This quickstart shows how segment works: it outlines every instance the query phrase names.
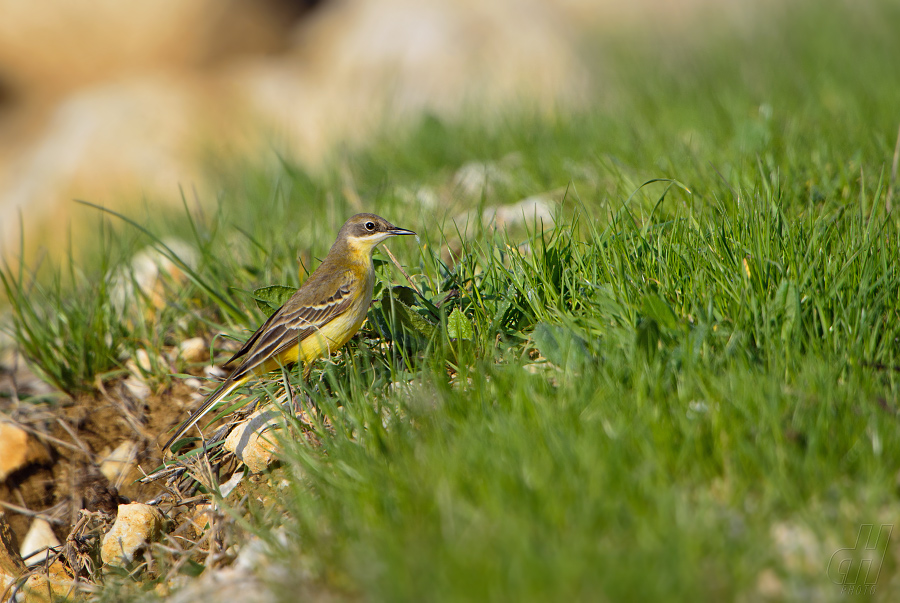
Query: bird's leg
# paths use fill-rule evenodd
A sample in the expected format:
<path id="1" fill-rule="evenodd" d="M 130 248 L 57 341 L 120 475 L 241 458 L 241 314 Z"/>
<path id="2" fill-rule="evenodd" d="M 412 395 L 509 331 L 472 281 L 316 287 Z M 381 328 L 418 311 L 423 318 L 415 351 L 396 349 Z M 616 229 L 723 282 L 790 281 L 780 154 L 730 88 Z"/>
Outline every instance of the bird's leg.
<path id="1" fill-rule="evenodd" d="M 302 401 L 294 396 L 293 390 L 290 384 L 287 370 L 282 366 L 282 375 L 284 387 L 288 393 L 288 401 L 285 406 L 289 409 L 292 417 L 298 420 L 302 424 L 308 428 L 312 427 L 302 416 L 303 406 Z"/>
<path id="2" fill-rule="evenodd" d="M 312 399 L 308 394 L 307 399 L 309 402 L 310 413 L 310 418 L 317 418 L 319 415 L 319 409 L 316 403 Z M 312 368 L 312 364 L 313 363 L 309 362 L 304 365 L 303 374 L 303 382 L 308 383 Z"/>
<path id="3" fill-rule="evenodd" d="M 299 409 L 298 408 L 295 402 L 293 390 L 290 384 L 286 367 L 282 367 L 281 369 L 284 387 L 288 397 L 288 402 L 286 405 L 286 410 L 289 410 L 290 414 L 295 415 Z"/>

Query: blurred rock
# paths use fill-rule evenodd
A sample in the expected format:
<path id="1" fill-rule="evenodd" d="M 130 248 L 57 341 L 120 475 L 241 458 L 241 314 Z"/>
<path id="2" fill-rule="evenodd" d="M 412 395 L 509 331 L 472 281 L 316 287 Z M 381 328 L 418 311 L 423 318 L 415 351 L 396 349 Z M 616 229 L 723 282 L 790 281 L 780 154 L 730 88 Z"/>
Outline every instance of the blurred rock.
<path id="1" fill-rule="evenodd" d="M 478 232 L 479 227 L 494 231 L 524 225 L 531 229 L 541 230 L 552 227 L 555 222 L 553 215 L 557 202 L 548 196 L 532 196 L 513 204 L 487 207 L 482 212 L 472 211 L 463 213 L 453 218 L 453 222 L 458 230 L 466 239 Z"/>
<path id="2" fill-rule="evenodd" d="M 249 468 L 252 473 L 258 473 L 264 470 L 275 460 L 276 442 L 274 431 L 282 426 L 282 419 L 279 411 L 273 409 L 265 410 L 261 409 L 252 414 L 249 418 L 235 427 L 229 434 L 224 443 L 224 448 L 232 453 Z"/>
<path id="3" fill-rule="evenodd" d="M 132 374 L 124 380 L 123 385 L 133 397 L 139 400 L 145 400 L 151 395 L 151 390 L 147 383 L 142 378 Z"/>
<path id="4" fill-rule="evenodd" d="M 250 603 L 261 603 L 280 599 L 270 586 L 286 579 L 288 575 L 296 577 L 299 570 L 291 564 L 273 564 L 274 552 L 269 544 L 256 536 L 252 536 L 242 546 L 231 567 L 217 568 L 205 572 L 197 579 L 191 581 L 178 592 L 165 599 L 170 603 L 217 602 L 240 601 Z M 288 537 L 283 529 L 277 528 L 274 533 L 275 537 L 282 546 L 288 546 Z M 292 599 L 303 600 L 310 598 L 298 593 L 293 593 Z M 258 576 L 265 576 L 264 580 Z"/>
<path id="5" fill-rule="evenodd" d="M 164 357 L 155 354 L 151 360 L 150 354 L 142 348 L 137 350 L 134 356 L 126 361 L 126 367 L 131 374 L 125 380 L 123 384 L 131 395 L 140 400 L 144 400 L 149 397 L 152 392 L 148 379 L 157 371 L 168 371 L 170 368 Z"/>
<path id="6" fill-rule="evenodd" d="M 271 591 L 266 582 L 248 570 L 226 567 L 204 572 L 199 578 L 189 581 L 186 586 L 177 592 L 166 596 L 167 603 L 194 603 L 200 601 L 208 603 L 223 603 L 237 601 L 244 603 L 266 603 L 280 599 L 275 593 Z"/>
<path id="7" fill-rule="evenodd" d="M 0 569 L 0 593 L 8 592 L 6 590 L 13 586 L 16 576 L 11 575 L 6 573 L 4 570 Z M 0 552 L 0 556 L 2 556 L 2 552 Z"/>
<path id="8" fill-rule="evenodd" d="M 3 592 L 7 586 L 25 571 L 25 566 L 19 552 L 19 548 L 16 541 L 15 536 L 6 519 L 5 511 L 0 510 L 0 592 Z"/>
<path id="9" fill-rule="evenodd" d="M 464 196 L 473 199 L 492 196 L 496 185 L 507 186 L 513 182 L 513 176 L 511 172 L 496 163 L 468 162 L 460 167 L 453 176 L 453 188 Z"/>
<path id="10" fill-rule="evenodd" d="M 154 364 L 149 354 L 145 349 L 141 348 L 136 351 L 134 358 L 134 362 L 137 368 L 144 374 L 151 374 L 154 369 Z M 165 366 L 165 363 L 159 358 L 157 358 L 156 366 Z"/>
<path id="11" fill-rule="evenodd" d="M 4 420 L 0 414 L 0 482 L 4 481 L 12 473 L 33 463 L 41 463 L 49 460 L 49 454 L 44 446 L 33 438 L 25 431 L 13 423 Z"/>
<path id="12" fill-rule="evenodd" d="M 774 545 L 773 552 L 779 555 L 781 568 L 792 573 L 803 573 L 811 575 L 820 570 L 821 559 L 826 556 L 822 544 L 816 534 L 806 525 L 784 521 L 773 524 L 770 530 L 770 536 Z"/>
<path id="13" fill-rule="evenodd" d="M 191 363 L 203 361 L 208 357 L 208 347 L 203 337 L 195 337 L 182 341 L 178 346 L 180 355 L 185 361 Z"/>
<path id="14" fill-rule="evenodd" d="M 9 250 L 18 235 L 16 211 L 27 208 L 26 232 L 41 225 L 39 245 L 66 240 L 68 218 L 89 215 L 69 200 L 79 198 L 119 209 L 131 202 L 182 203 L 181 187 L 202 199 L 213 197 L 202 189 L 203 166 L 211 147 L 244 156 L 261 152 L 274 159 L 276 153 L 298 159 L 316 168 L 336 145 L 363 143 L 375 132 L 400 124 L 424 111 L 450 118 L 477 110 L 483 114 L 498 113 L 510 105 L 552 109 L 584 102 L 589 78 L 578 53 L 578 19 L 555 2 L 528 0 L 425 2 L 419 0 L 325 1 L 301 21 L 307 2 L 164 1 L 136 8 L 109 1 L 54 3 L 54 10 L 40 10 L 21 0 L 0 0 L 0 70 L 10 91 L 0 127 L 0 213 L 0 252 Z"/>
<path id="15" fill-rule="evenodd" d="M 240 548 L 240 551 L 235 559 L 233 567 L 239 570 L 258 570 L 268 568 L 271 564 L 268 562 L 275 556 L 275 552 L 270 544 L 264 540 L 254 535 L 249 538 Z M 274 529 L 272 535 L 281 547 L 288 548 L 290 544 L 288 535 L 283 526 Z"/>
<path id="16" fill-rule="evenodd" d="M 37 573 L 30 576 L 21 589 L 21 596 L 17 599 L 17 603 L 55 603 L 59 601 L 70 601 L 75 588 L 75 583 L 73 577 L 67 571 L 61 561 L 57 560 L 50 567 L 47 573 Z"/>
<path id="17" fill-rule="evenodd" d="M 60 543 L 53 531 L 51 526 L 46 520 L 39 518 L 34 518 L 22 542 L 20 550 L 22 558 L 27 566 L 33 566 L 44 562 L 56 553 L 49 548 L 59 547 Z M 33 554 L 43 549 L 49 549 L 37 554 Z"/>
<path id="18" fill-rule="evenodd" d="M 163 523 L 163 515 L 154 507 L 140 503 L 119 504 L 116 521 L 110 531 L 103 538 L 101 549 L 101 557 L 104 563 L 110 565 L 126 566 L 134 560 L 135 554 L 160 536 Z"/>
<path id="19" fill-rule="evenodd" d="M 150 308 L 158 310 L 164 308 L 167 302 L 166 280 L 170 286 L 177 286 L 183 283 L 186 279 L 182 266 L 172 260 L 167 253 L 151 245 L 143 249 L 134 256 L 129 265 L 118 270 L 111 280 L 111 291 L 110 298 L 114 307 L 120 316 L 130 316 L 135 308 L 141 306 L 135 300 L 139 296 L 148 301 Z M 182 262 L 193 269 L 197 261 L 197 251 L 190 245 L 177 239 L 166 239 L 161 242 Z"/>
<path id="20" fill-rule="evenodd" d="M 26 465 L 28 434 L 20 428 L 10 423 L 0 422 L 0 481 L 4 481 L 7 476 Z"/>
<path id="21" fill-rule="evenodd" d="M 206 365 L 203 370 L 205 376 L 209 379 L 214 379 L 221 380 L 227 377 L 227 372 L 219 366 L 213 365 Z"/>
<path id="22" fill-rule="evenodd" d="M 116 484 L 122 479 L 129 474 L 136 465 L 136 460 L 138 449 L 138 445 L 135 441 L 125 440 L 100 463 L 100 471 L 107 479 L 112 484 Z"/>
<path id="23" fill-rule="evenodd" d="M 527 224 L 531 226 L 540 226 L 541 228 L 552 227 L 555 223 L 553 214 L 556 204 L 553 200 L 538 196 L 532 196 L 510 205 L 497 206 L 486 209 L 482 214 L 482 222 L 496 229 L 502 229 L 506 227 Z"/>

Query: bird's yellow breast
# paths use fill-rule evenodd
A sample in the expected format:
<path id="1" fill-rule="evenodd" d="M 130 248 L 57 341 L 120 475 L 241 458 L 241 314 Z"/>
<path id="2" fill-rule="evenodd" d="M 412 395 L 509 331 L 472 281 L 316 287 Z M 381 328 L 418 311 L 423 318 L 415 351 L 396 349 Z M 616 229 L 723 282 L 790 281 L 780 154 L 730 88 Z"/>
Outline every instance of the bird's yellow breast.
<path id="1" fill-rule="evenodd" d="M 362 286 L 362 290 L 353 303 L 347 310 L 307 337 L 278 356 L 278 360 L 274 364 L 286 365 L 298 362 L 306 364 L 320 357 L 330 355 L 347 343 L 359 330 L 366 318 L 369 306 L 371 302 L 374 283 L 374 273 L 366 275 Z"/>

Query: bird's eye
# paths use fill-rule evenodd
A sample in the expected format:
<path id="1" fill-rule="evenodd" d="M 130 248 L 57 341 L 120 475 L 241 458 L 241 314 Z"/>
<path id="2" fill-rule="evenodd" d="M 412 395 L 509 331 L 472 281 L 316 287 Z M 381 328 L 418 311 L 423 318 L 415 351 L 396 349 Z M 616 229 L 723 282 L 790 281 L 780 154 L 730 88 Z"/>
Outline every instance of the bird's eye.
<path id="1" fill-rule="evenodd" d="M 367 222 L 366 221 L 365 228 L 369 231 L 374 231 L 375 229 L 375 224 L 371 221 Z"/>

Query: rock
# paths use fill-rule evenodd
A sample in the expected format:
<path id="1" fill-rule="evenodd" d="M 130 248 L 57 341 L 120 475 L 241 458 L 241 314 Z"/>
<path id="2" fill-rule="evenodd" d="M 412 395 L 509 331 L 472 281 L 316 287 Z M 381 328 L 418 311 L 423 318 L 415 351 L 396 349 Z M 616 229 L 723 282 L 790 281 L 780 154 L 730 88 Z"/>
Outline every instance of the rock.
<path id="1" fill-rule="evenodd" d="M 227 372 L 219 366 L 213 365 L 206 365 L 203 370 L 205 376 L 209 379 L 217 379 L 221 380 L 227 377 Z"/>
<path id="2" fill-rule="evenodd" d="M 282 426 L 280 411 L 273 409 L 256 411 L 246 420 L 233 429 L 226 439 L 223 447 L 232 453 L 249 468 L 252 473 L 259 473 L 268 467 L 275 459 L 276 439 L 273 432 Z"/>
<path id="3" fill-rule="evenodd" d="M 4 421 L 0 417 L 0 482 L 4 481 L 12 473 L 33 463 L 40 463 L 49 460 L 49 454 L 44 446 L 33 438 L 25 431 L 13 423 Z"/>
<path id="4" fill-rule="evenodd" d="M 181 342 L 178 347 L 180 355 L 186 362 L 199 362 L 205 360 L 208 354 L 208 350 L 206 342 L 202 337 L 194 337 Z"/>
<path id="5" fill-rule="evenodd" d="M 13 585 L 15 581 L 15 576 L 8 575 L 4 571 L 0 570 L 0 593 L 4 593 L 8 591 Z"/>
<path id="6" fill-rule="evenodd" d="M 482 215 L 482 221 L 496 228 L 524 224 L 542 225 L 543 228 L 552 227 L 554 223 L 553 210 L 556 205 L 552 200 L 539 196 L 532 196 L 511 205 L 498 206 L 485 210 Z"/>
<path id="7" fill-rule="evenodd" d="M 542 230 L 553 226 L 555 222 L 553 215 L 556 203 L 550 196 L 532 196 L 513 204 L 492 206 L 484 209 L 479 216 L 475 211 L 466 212 L 453 218 L 456 228 L 466 237 L 473 236 L 477 231 L 479 224 L 486 229 L 495 230 L 501 230 L 511 227 L 525 225 L 532 229 L 538 229 Z"/>
<path id="8" fill-rule="evenodd" d="M 770 527 L 770 536 L 774 546 L 772 552 L 780 557 L 779 566 L 782 570 L 792 573 L 804 573 L 809 576 L 820 570 L 820 561 L 826 554 L 825 548 L 816 533 L 804 524 L 785 521 L 776 523 Z"/>
<path id="9" fill-rule="evenodd" d="M 103 538 L 101 549 L 101 558 L 105 564 L 123 566 L 127 565 L 133 561 L 136 553 L 160 536 L 164 518 L 161 512 L 154 507 L 141 503 L 119 504 L 117 518 L 112 528 Z"/>
<path id="10" fill-rule="evenodd" d="M 196 505 L 191 516 L 192 525 L 195 536 L 199 537 L 209 528 L 210 522 L 215 513 L 215 506 L 211 503 L 205 503 Z"/>
<path id="11" fill-rule="evenodd" d="M 233 564 L 234 569 L 242 570 L 255 571 L 266 567 L 268 560 L 273 558 L 274 552 L 271 545 L 257 536 L 251 536 L 240 548 L 240 550 Z M 274 529 L 273 534 L 280 547 L 289 548 L 290 541 L 286 531 L 283 526 Z"/>
<path id="12" fill-rule="evenodd" d="M 0 63 L 10 90 L 0 102 L 9 114 L 0 147 L 0 241 L 17 235 L 16 208 L 28 208 L 30 221 L 49 217 L 37 243 L 63 241 L 73 195 L 122 210 L 140 188 L 145 199 L 181 202 L 178 186 L 202 183 L 209 139 L 214 138 L 219 149 L 232 149 L 239 155 L 272 149 L 269 137 L 248 134 L 257 130 L 281 131 L 290 148 L 277 150 L 280 156 L 296 154 L 313 165 L 320 165 L 334 148 L 365 141 L 372 133 L 382 131 L 383 116 L 406 120 L 422 111 L 452 118 L 484 103 L 485 113 L 533 98 L 542 107 L 584 102 L 591 72 L 583 67 L 575 33 L 585 19 L 569 19 L 568 2 L 475 1 L 421 3 L 415 0 L 320 2 L 178 2 L 170 0 L 133 7 L 119 3 L 61 3 L 48 13 L 22 0 L 0 0 Z M 295 19 L 314 3 L 317 8 L 294 28 Z M 575 0 L 579 6 L 599 3 Z M 607 16 L 610 10 L 589 11 Z"/>
<path id="13" fill-rule="evenodd" d="M 501 168 L 498 164 L 477 162 L 472 161 L 462 165 L 453 176 L 453 188 L 464 196 L 471 198 L 479 198 L 483 195 L 488 197 L 493 196 L 496 184 L 502 187 L 508 186 L 514 181 L 511 173 Z"/>
<path id="14" fill-rule="evenodd" d="M 19 576 L 24 572 L 26 568 L 18 551 L 19 549 L 15 540 L 15 536 L 6 520 L 5 513 L 0 509 L 0 594 Z"/>
<path id="15" fill-rule="evenodd" d="M 69 601 L 75 587 L 74 579 L 66 570 L 61 561 L 57 560 L 50 567 L 47 573 L 37 573 L 30 576 L 21 589 L 23 597 L 16 600 L 22 603 L 53 603 L 64 600 Z"/>
<path id="16" fill-rule="evenodd" d="M 264 603 L 279 599 L 267 582 L 246 570 L 229 567 L 223 567 L 204 572 L 199 578 L 186 582 L 186 586 L 174 594 L 166 594 L 165 599 L 169 603 L 183 603 L 240 601 L 244 603 Z"/>
<path id="17" fill-rule="evenodd" d="M 167 371 L 171 368 L 165 358 L 157 354 L 151 355 L 147 350 L 140 348 L 135 352 L 134 357 L 127 360 L 126 367 L 132 375 L 142 380 L 146 380 L 146 377 L 158 373 L 160 370 Z"/>
<path id="18" fill-rule="evenodd" d="M 30 527 L 23 540 L 20 550 L 22 558 L 27 566 L 33 566 L 44 562 L 56 553 L 50 549 L 61 546 L 60 543 L 53 531 L 51 526 L 46 520 L 39 518 L 35 518 L 32 522 Z M 43 550 L 43 552 L 37 552 Z"/>
<path id="19" fill-rule="evenodd" d="M 299 571 L 288 564 L 272 564 L 273 550 L 267 542 L 253 535 L 248 541 L 239 547 L 231 546 L 230 551 L 239 550 L 234 562 L 229 567 L 211 568 L 195 579 L 172 584 L 179 591 L 174 593 L 168 588 L 158 592 L 168 603 L 193 603 L 197 601 L 211 602 L 226 601 L 239 601 L 249 603 L 263 602 L 277 600 L 278 596 L 271 590 L 273 584 L 284 583 L 291 577 L 296 577 Z M 288 546 L 288 537 L 283 529 L 278 528 L 274 534 L 281 546 Z M 295 593 L 293 598 L 297 599 L 299 595 Z"/>
<path id="20" fill-rule="evenodd" d="M 135 361 L 137 368 L 145 374 L 149 374 L 153 372 L 153 365 L 149 353 L 144 349 L 140 347 L 135 354 Z M 158 363 L 159 359 L 157 359 Z"/>
<path id="21" fill-rule="evenodd" d="M 139 400 L 145 400 L 151 395 L 151 389 L 142 379 L 134 375 L 130 375 L 123 383 L 124 386 L 133 397 Z"/>
<path id="22" fill-rule="evenodd" d="M 23 467 L 27 464 L 27 458 L 28 434 L 20 428 L 10 423 L 0 422 L 0 482 L 4 481 L 8 475 Z"/>
<path id="23" fill-rule="evenodd" d="M 148 382 L 148 377 L 161 370 L 167 371 L 171 369 L 165 359 L 161 356 L 155 355 L 151 358 L 150 354 L 144 349 L 140 348 L 136 352 L 133 358 L 129 358 L 126 363 L 126 368 L 130 373 L 123 383 L 125 387 L 131 395 L 140 400 L 144 400 L 150 396 L 152 389 Z"/>
<path id="24" fill-rule="evenodd" d="M 134 298 L 139 295 L 148 300 L 153 308 L 162 309 L 167 304 L 167 298 L 164 281 L 168 279 L 176 284 L 184 282 L 187 278 L 181 266 L 170 258 L 167 251 L 158 249 L 151 245 L 138 252 L 132 259 L 130 265 L 121 269 L 113 276 L 110 296 L 113 306 L 120 315 L 128 315 L 128 310 L 134 306 Z M 197 261 L 197 251 L 186 242 L 176 239 L 166 239 L 160 244 L 166 247 L 187 266 L 193 267 Z M 149 357 L 147 364 L 149 373 Z"/>
<path id="25" fill-rule="evenodd" d="M 108 480 L 112 484 L 116 484 L 120 478 L 124 478 L 134 467 L 138 449 L 138 443 L 129 440 L 123 442 L 102 461 L 100 465 L 100 471 Z"/>
<path id="26" fill-rule="evenodd" d="M 228 497 L 231 493 L 243 479 L 245 474 L 242 470 L 237 470 L 228 481 L 220 485 L 220 492 L 223 498 Z"/>

